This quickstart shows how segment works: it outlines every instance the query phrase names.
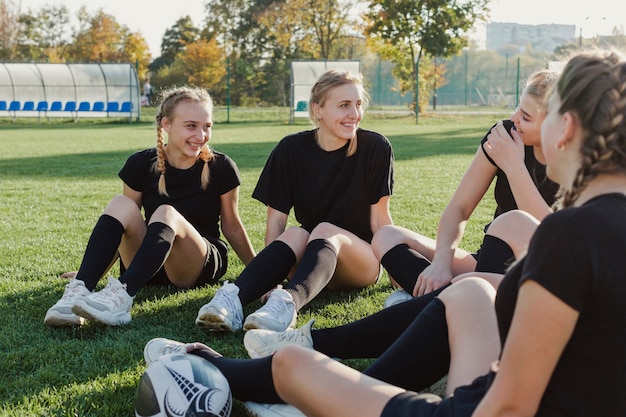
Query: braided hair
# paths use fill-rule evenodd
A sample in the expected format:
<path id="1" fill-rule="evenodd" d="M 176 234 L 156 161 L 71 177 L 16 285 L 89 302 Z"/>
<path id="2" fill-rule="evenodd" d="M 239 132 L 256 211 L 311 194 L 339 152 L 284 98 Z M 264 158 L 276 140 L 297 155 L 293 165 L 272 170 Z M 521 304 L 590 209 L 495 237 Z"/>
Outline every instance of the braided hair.
<path id="1" fill-rule="evenodd" d="M 571 112 L 578 118 L 583 134 L 581 150 L 581 165 L 576 174 L 573 184 L 565 190 L 562 199 L 562 206 L 567 207 L 572 205 L 591 181 L 600 174 L 626 173 L 626 60 L 615 52 L 606 51 L 580 54 L 574 57 L 567 63 L 555 88 L 561 102 L 559 113 Z"/>
<path id="2" fill-rule="evenodd" d="M 162 99 L 157 111 L 156 117 L 157 143 L 157 158 L 154 168 L 160 175 L 158 185 L 158 190 L 161 195 L 168 195 L 165 182 L 166 160 L 164 137 L 162 122 L 163 118 L 173 119 L 175 109 L 180 102 L 187 101 L 199 103 L 208 105 L 211 112 L 213 107 L 212 99 L 209 93 L 204 89 L 193 87 L 179 87 L 164 91 L 162 94 Z M 204 161 L 204 165 L 201 176 L 202 189 L 206 189 L 209 183 L 210 176 L 208 163 L 215 157 L 207 142 L 202 148 L 198 158 Z"/>

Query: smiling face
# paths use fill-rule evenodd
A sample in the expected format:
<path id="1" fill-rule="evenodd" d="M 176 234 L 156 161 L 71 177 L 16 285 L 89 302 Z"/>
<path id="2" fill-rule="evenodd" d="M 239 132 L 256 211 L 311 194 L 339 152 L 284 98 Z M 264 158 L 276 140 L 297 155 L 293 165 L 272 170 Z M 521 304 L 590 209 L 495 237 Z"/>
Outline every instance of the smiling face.
<path id="1" fill-rule="evenodd" d="M 363 117 L 364 112 L 363 105 L 363 98 L 361 89 L 356 84 L 342 84 L 331 89 L 326 96 L 324 101 L 320 104 L 314 103 L 314 111 L 319 122 L 319 132 L 320 136 L 324 141 L 337 140 L 345 142 L 355 137 L 358 126 Z"/>
<path id="2" fill-rule="evenodd" d="M 178 103 L 175 108 L 171 119 L 165 117 L 162 122 L 163 128 L 168 133 L 168 138 L 166 150 L 168 157 L 168 161 L 172 166 L 181 167 L 189 166 L 194 163 L 199 155 L 201 150 L 209 141 L 211 137 L 212 117 L 211 107 L 210 103 L 205 103 L 185 100 Z"/>
<path id="3" fill-rule="evenodd" d="M 509 120 L 514 122 L 516 130 L 518 131 L 525 145 L 532 146 L 541 147 L 541 128 L 545 115 L 545 111 L 539 100 L 524 90 L 521 96 L 519 105 Z"/>

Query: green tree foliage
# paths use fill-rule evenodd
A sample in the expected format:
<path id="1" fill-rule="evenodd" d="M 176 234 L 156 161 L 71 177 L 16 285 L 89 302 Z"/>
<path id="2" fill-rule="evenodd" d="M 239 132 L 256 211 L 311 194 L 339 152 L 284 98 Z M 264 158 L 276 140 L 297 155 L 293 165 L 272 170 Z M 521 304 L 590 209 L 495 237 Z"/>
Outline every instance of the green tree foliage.
<path id="1" fill-rule="evenodd" d="M 56 63 L 65 61 L 66 57 L 65 51 L 72 38 L 69 24 L 70 20 L 69 9 L 65 6 L 55 6 L 43 5 L 38 11 L 21 14 L 19 18 L 18 33 L 18 44 L 16 50 L 16 57 L 20 59 L 40 62 L 44 61 Z"/>
<path id="2" fill-rule="evenodd" d="M 366 33 L 372 37 L 372 44 L 376 47 L 383 58 L 391 60 L 396 64 L 395 75 L 400 79 L 403 92 L 411 91 L 414 95 L 414 109 L 422 108 L 423 98 L 415 97 L 416 85 L 419 79 L 420 61 L 426 56 L 436 56 L 447 57 L 457 53 L 468 44 L 466 33 L 473 27 L 478 20 L 483 18 L 488 10 L 486 6 L 489 0 L 371 0 L 369 11 L 366 15 L 369 23 Z"/>
<path id="3" fill-rule="evenodd" d="M 177 20 L 174 25 L 166 30 L 161 43 L 161 55 L 157 65 L 152 65 L 151 70 L 156 70 L 163 65 L 170 65 L 179 53 L 185 50 L 186 45 L 195 42 L 200 37 L 200 29 L 196 28 L 193 23 L 190 16 L 186 16 Z"/>

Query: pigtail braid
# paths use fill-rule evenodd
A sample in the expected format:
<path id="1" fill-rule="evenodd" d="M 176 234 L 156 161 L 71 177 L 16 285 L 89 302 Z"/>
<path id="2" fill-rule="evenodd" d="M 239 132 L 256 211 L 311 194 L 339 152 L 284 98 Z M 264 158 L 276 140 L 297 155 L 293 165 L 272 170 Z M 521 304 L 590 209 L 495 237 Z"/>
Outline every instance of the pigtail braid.
<path id="1" fill-rule="evenodd" d="M 161 123 L 162 115 L 158 114 L 156 120 L 157 118 L 157 160 L 155 165 L 155 169 L 160 173 L 158 184 L 158 190 L 159 194 L 163 195 L 168 196 L 166 188 L 165 179 L 165 171 L 166 163 L 165 165 L 166 158 L 164 141 L 163 134 L 163 129 Z"/>
<path id="2" fill-rule="evenodd" d="M 588 184 L 601 173 L 626 173 L 626 64 L 619 61 L 615 55 L 609 55 L 594 62 L 581 61 L 579 65 L 573 65 L 578 72 L 570 74 L 570 81 L 578 78 L 586 81 L 581 89 L 568 89 L 574 92 L 564 99 L 561 108 L 561 112 L 573 109 L 580 121 L 586 135 L 581 146 L 581 165 L 571 186 L 564 194 L 562 203 L 564 207 L 572 206 Z M 587 103 L 589 107 L 583 109 L 583 103 Z M 568 91 L 562 85 L 560 91 Z M 591 94 L 599 98 L 591 100 Z M 596 93 L 604 90 L 603 94 Z M 599 70 L 599 74 L 592 70 Z"/>
<path id="3" fill-rule="evenodd" d="M 210 180 L 209 162 L 214 158 L 214 154 L 209 146 L 205 145 L 201 150 L 198 158 L 204 161 L 201 177 L 201 182 L 203 190 L 206 190 L 209 184 Z"/>

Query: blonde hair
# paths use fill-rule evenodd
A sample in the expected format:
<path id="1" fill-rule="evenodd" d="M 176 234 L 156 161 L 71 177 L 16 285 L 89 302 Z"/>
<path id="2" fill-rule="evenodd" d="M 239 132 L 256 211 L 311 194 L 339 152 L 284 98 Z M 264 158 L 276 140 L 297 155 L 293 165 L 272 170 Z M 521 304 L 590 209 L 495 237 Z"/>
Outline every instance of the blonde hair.
<path id="1" fill-rule="evenodd" d="M 580 151 L 581 155 L 581 165 L 571 186 L 567 187 L 562 198 L 562 207 L 572 206 L 581 193 L 596 176 L 603 173 L 619 173 L 626 174 L 626 61 L 623 56 L 611 51 L 597 51 L 577 55 L 568 61 L 554 89 L 560 100 L 559 114 L 570 112 L 578 119 L 584 135 Z"/>
<path id="2" fill-rule="evenodd" d="M 558 79 L 560 74 L 556 71 L 545 69 L 541 69 L 532 73 L 527 79 L 524 84 L 524 91 L 535 99 L 541 107 L 541 110 L 545 112 L 547 105 L 549 92 Z"/>
<path id="3" fill-rule="evenodd" d="M 330 70 L 320 76 L 312 88 L 308 105 L 309 118 L 316 127 L 319 127 L 319 121 L 315 116 L 313 112 L 313 105 L 314 103 L 321 107 L 323 106 L 330 91 L 336 87 L 348 84 L 355 85 L 358 89 L 363 100 L 363 108 L 365 108 L 369 102 L 369 95 L 365 90 L 363 84 L 363 78 L 361 74 L 343 70 Z M 356 152 L 357 146 L 357 142 L 355 139 L 350 141 L 346 156 L 351 156 Z"/>
<path id="4" fill-rule="evenodd" d="M 154 168 L 160 175 L 158 185 L 159 194 L 168 196 L 165 182 L 166 160 L 164 137 L 162 122 L 163 118 L 170 120 L 174 119 L 175 110 L 179 103 L 186 101 L 207 105 L 212 113 L 213 103 L 210 94 L 204 89 L 193 87 L 179 87 L 166 90 L 162 93 L 162 98 L 155 117 L 157 134 L 157 158 Z M 213 159 L 214 155 L 207 142 L 202 148 L 198 158 L 204 161 L 204 166 L 202 170 L 201 177 L 202 188 L 206 189 L 209 183 L 210 175 L 208 163 Z"/>

